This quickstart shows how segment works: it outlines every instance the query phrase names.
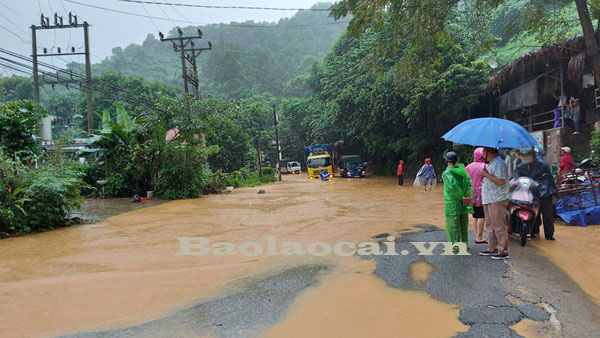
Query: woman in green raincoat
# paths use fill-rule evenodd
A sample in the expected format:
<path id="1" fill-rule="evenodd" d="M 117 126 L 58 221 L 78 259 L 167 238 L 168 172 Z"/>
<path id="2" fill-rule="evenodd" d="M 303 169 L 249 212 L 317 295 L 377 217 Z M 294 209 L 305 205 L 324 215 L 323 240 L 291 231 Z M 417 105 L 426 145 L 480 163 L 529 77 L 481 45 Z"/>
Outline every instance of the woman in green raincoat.
<path id="1" fill-rule="evenodd" d="M 473 213 L 473 208 L 471 203 L 471 199 L 473 195 L 472 182 L 463 164 L 458 163 L 458 155 L 454 152 L 449 152 L 444 156 L 448 167 L 442 174 L 442 178 L 444 183 L 444 196 L 446 223 L 447 240 L 452 243 L 463 242 L 468 247 L 468 215 Z"/>

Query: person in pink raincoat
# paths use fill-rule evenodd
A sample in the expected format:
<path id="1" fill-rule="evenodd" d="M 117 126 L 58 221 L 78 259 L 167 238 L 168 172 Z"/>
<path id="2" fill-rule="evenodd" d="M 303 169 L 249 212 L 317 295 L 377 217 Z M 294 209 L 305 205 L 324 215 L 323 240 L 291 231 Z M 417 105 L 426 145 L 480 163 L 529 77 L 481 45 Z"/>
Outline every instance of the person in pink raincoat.
<path id="1" fill-rule="evenodd" d="M 473 225 L 476 236 L 475 243 L 482 244 L 487 242 L 483 236 L 485 225 L 485 217 L 481 193 L 483 178 L 480 173 L 486 166 L 483 154 L 483 148 L 475 148 L 474 155 L 474 161 L 465 168 L 470 177 L 472 182 L 473 194 L 472 202 L 474 211 L 473 216 L 474 220 Z"/>

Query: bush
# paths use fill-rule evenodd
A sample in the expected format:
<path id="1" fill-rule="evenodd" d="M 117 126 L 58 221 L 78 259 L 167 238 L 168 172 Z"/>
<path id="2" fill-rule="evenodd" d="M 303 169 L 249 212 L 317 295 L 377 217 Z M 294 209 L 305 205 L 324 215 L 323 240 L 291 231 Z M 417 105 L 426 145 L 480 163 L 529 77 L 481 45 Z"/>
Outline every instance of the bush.
<path id="1" fill-rule="evenodd" d="M 167 199 L 181 199 L 198 197 L 205 192 L 208 187 L 217 183 L 214 177 L 210 177 L 210 171 L 205 168 L 205 154 L 200 147 L 186 147 L 173 145 L 167 147 L 161 159 L 161 168 L 159 176 L 155 182 L 155 194 L 160 197 Z"/>
<path id="2" fill-rule="evenodd" d="M 26 212 L 27 226 L 22 232 L 27 232 L 35 230 L 49 229 L 65 225 L 70 212 L 74 209 L 80 207 L 82 199 L 81 192 L 85 185 L 81 179 L 82 173 L 72 168 L 61 166 L 43 166 L 36 169 L 30 170 L 26 184 L 23 191 L 26 201 L 23 206 Z"/>
<path id="3" fill-rule="evenodd" d="M 27 168 L 17 161 L 15 161 L 6 156 L 0 151 L 0 232 L 9 232 L 14 233 L 27 226 L 25 217 L 26 213 L 23 207 L 25 200 L 23 193 L 23 189 L 25 180 L 25 176 Z"/>
<path id="4" fill-rule="evenodd" d="M 275 169 L 270 167 L 262 167 L 262 176 L 260 176 L 246 167 L 235 171 L 228 174 L 224 181 L 226 186 L 241 187 L 256 186 L 267 183 L 276 182 Z"/>
<path id="5" fill-rule="evenodd" d="M 262 170 L 262 175 L 265 176 L 271 176 L 275 177 L 275 173 L 276 173 L 275 169 L 271 167 L 263 167 Z"/>
<path id="6" fill-rule="evenodd" d="M 0 153 L 0 231 L 5 232 L 19 234 L 37 230 L 49 229 L 65 225 L 70 212 L 75 208 L 79 207 L 82 199 L 80 191 L 87 186 L 81 180 L 82 172 L 76 167 L 69 164 L 47 165 L 36 168 L 29 168 L 5 156 Z"/>

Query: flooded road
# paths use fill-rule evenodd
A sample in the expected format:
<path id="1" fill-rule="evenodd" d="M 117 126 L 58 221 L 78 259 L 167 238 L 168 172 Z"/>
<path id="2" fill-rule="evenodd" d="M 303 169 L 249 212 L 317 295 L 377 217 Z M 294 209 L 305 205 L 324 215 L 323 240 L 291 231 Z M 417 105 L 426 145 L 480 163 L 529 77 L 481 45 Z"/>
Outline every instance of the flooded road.
<path id="1" fill-rule="evenodd" d="M 385 274 L 386 256 L 378 260 L 332 255 L 323 256 L 219 255 L 185 256 L 176 254 L 180 249 L 177 237 L 206 237 L 212 242 L 227 241 L 237 245 L 248 241 L 266 243 L 265 236 L 275 236 L 278 242 L 293 241 L 306 246 L 311 243 L 363 242 L 392 236 L 399 238 L 419 233 L 441 236 L 444 222 L 441 190 L 425 193 L 410 186 L 398 187 L 392 178 L 336 179 L 330 182 L 309 181 L 303 176 L 283 176 L 285 181 L 260 187 L 239 189 L 228 195 L 213 195 L 191 200 L 175 201 L 114 216 L 99 223 L 0 241 L 0 337 L 56 336 L 101 331 L 120 336 L 174 336 L 173 332 L 180 332 L 179 336 L 317 336 L 319 332 L 331 337 L 396 336 L 400 329 L 406 336 L 449 337 L 478 325 L 478 319 L 468 319 L 460 309 L 465 306 L 460 299 L 444 298 L 438 281 L 448 261 L 413 261 L 407 265 L 399 277 Z M 600 295 L 593 282 L 594 272 L 586 273 L 570 266 L 569 257 L 581 254 L 598 257 L 597 247 L 588 240 L 587 252 L 570 250 L 582 243 L 576 239 L 581 235 L 565 228 L 564 247 L 555 251 L 544 242 L 524 248 L 543 252 L 574 281 L 573 298 L 584 292 L 598 299 Z M 499 280 L 510 271 L 502 261 L 477 267 L 463 260 L 461 266 L 467 272 L 478 269 Z M 520 323 L 516 328 L 524 332 L 532 331 L 531 316 L 522 315 L 501 323 L 503 328 Z M 559 228 L 554 246 L 561 246 L 563 229 Z M 402 255 L 388 262 L 404 265 Z M 227 317 L 226 313 L 234 312 L 237 303 L 239 315 Z M 497 288 L 502 300 L 508 290 Z M 258 189 L 264 189 L 266 194 L 257 194 Z M 396 285 L 398 277 L 406 281 Z M 589 226 L 585 234 L 595 231 Z M 540 316 L 540 324 L 548 320 Z"/>

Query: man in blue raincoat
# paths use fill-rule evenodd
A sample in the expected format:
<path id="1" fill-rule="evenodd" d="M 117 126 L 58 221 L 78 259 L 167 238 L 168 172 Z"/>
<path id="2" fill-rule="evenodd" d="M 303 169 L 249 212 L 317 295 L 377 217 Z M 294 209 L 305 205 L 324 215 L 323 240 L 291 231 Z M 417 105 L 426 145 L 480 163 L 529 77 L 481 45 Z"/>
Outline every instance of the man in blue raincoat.
<path id="1" fill-rule="evenodd" d="M 471 203 L 471 199 L 473 195 L 472 182 L 463 164 L 458 163 L 458 155 L 454 152 L 448 152 L 445 156 L 447 166 L 446 170 L 442 173 L 442 177 L 444 184 L 444 198 L 446 222 L 446 228 L 447 240 L 452 243 L 463 242 L 468 247 L 468 215 L 473 213 L 473 208 Z"/>
<path id="2" fill-rule="evenodd" d="M 330 174 L 329 174 L 327 169 L 325 169 L 320 173 L 320 177 L 322 181 L 328 181 L 330 177 Z"/>

